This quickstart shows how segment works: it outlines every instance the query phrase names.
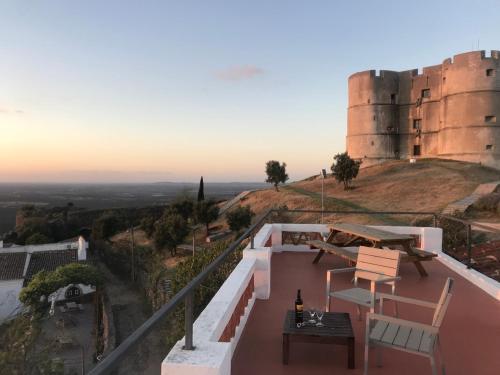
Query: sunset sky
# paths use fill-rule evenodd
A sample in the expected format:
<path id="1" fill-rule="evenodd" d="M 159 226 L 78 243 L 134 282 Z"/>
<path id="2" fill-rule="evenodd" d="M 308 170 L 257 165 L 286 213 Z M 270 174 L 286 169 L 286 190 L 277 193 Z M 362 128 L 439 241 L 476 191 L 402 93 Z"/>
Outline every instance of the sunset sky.
<path id="1" fill-rule="evenodd" d="M 500 1 L 344 1 L 129 1 L 0 1 L 0 182 L 116 182 L 197 181 L 202 174 L 207 181 L 264 181 L 264 163 L 270 159 L 286 161 L 291 180 L 304 178 L 330 166 L 334 154 L 345 149 L 347 94 L 347 77 L 354 72 L 370 69 L 404 70 L 439 64 L 446 58 L 473 49 L 500 49 Z"/>

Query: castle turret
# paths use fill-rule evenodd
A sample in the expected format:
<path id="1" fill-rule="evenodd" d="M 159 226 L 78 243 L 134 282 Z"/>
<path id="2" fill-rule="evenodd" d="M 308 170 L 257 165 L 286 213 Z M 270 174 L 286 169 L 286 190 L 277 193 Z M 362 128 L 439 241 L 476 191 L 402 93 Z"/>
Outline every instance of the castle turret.
<path id="1" fill-rule="evenodd" d="M 442 95 L 441 111 L 442 121 L 439 134 L 439 153 L 441 157 L 467 161 L 478 162 L 495 167 L 500 168 L 500 51 L 491 51 L 491 57 L 486 57 L 484 51 L 475 51 L 454 56 L 454 60 L 448 59 L 443 62 Z"/>
<path id="2" fill-rule="evenodd" d="M 399 152 L 397 136 L 398 132 L 397 124 L 398 114 L 398 92 L 399 78 L 397 72 L 383 71 L 378 75 L 373 70 L 354 74 L 349 77 L 349 97 L 347 143 L 348 154 L 353 158 L 363 160 L 364 165 L 369 165 L 387 159 L 397 157 Z"/>

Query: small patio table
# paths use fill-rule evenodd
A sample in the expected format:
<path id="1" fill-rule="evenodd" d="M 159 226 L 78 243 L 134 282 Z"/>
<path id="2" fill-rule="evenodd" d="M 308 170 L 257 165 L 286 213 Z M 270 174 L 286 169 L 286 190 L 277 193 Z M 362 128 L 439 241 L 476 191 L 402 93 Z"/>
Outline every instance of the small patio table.
<path id="1" fill-rule="evenodd" d="M 333 344 L 338 344 L 347 346 L 348 368 L 352 370 L 355 366 L 355 341 L 349 313 L 329 312 L 325 312 L 322 319 L 323 327 L 318 327 L 314 325 L 306 325 L 298 328 L 295 323 L 295 314 L 293 310 L 288 310 L 285 317 L 283 332 L 282 352 L 283 358 L 282 357 L 283 364 L 287 365 L 289 358 L 289 347 L 291 341 L 298 342 L 314 343 Z"/>

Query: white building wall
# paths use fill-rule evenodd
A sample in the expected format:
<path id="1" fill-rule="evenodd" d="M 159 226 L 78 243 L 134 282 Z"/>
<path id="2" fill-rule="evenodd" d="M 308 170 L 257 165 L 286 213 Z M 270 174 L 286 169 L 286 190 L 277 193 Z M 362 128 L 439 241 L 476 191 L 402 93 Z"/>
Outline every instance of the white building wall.
<path id="1" fill-rule="evenodd" d="M 14 280 L 0 281 L 0 323 L 1 323 L 14 317 L 22 310 L 22 305 L 18 297 L 23 285 L 23 279 Z"/>

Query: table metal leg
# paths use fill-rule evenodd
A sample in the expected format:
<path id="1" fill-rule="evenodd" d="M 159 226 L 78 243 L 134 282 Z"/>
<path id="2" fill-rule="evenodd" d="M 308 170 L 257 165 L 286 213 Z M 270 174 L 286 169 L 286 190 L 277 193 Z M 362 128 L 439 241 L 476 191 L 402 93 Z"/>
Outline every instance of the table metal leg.
<path id="1" fill-rule="evenodd" d="M 348 368 L 350 369 L 354 369 L 355 367 L 355 342 L 354 338 L 348 338 Z"/>
<path id="2" fill-rule="evenodd" d="M 317 264 L 321 258 L 324 254 L 325 252 L 324 250 L 320 250 L 316 256 L 313 261 L 313 264 Z"/>
<path id="3" fill-rule="evenodd" d="M 284 365 L 287 365 L 288 363 L 289 351 L 289 335 L 284 333 L 283 335 L 282 352 L 282 360 Z"/>

